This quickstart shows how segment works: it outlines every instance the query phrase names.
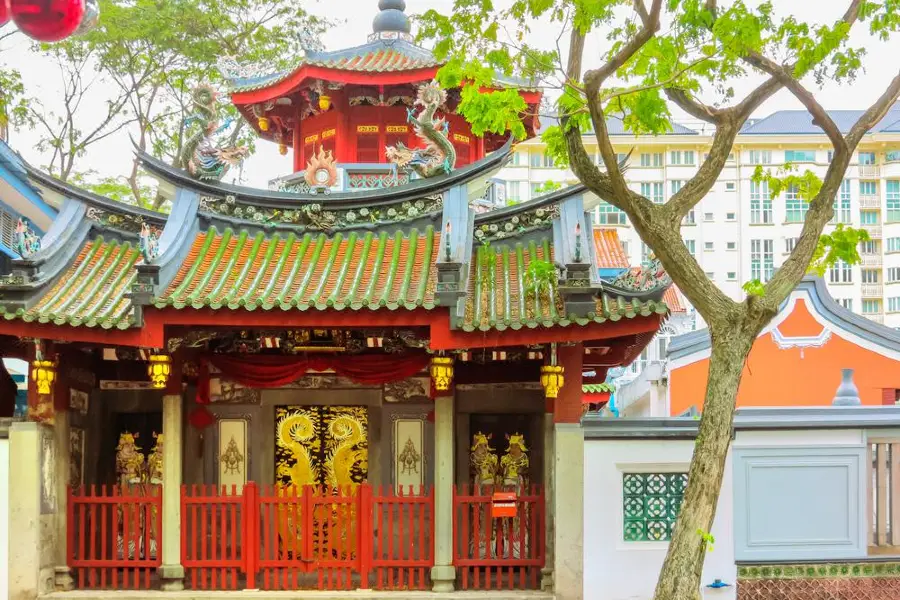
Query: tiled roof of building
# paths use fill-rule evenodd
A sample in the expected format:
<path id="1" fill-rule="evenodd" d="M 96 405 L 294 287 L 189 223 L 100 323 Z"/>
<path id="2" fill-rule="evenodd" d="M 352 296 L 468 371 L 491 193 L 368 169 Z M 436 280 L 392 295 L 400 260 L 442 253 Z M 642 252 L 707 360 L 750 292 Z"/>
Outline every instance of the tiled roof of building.
<path id="1" fill-rule="evenodd" d="M 554 261 L 554 253 L 548 238 L 541 243 L 518 243 L 500 248 L 483 245 L 479 247 L 471 266 L 462 327 L 465 331 L 519 329 L 525 327 L 582 325 L 665 313 L 669 310 L 663 301 L 643 300 L 635 298 L 603 295 L 596 299 L 596 310 L 584 316 L 566 315 L 564 302 L 555 285 L 550 293 L 543 289 L 539 295 L 528 289 L 526 274 L 531 263 L 536 260 Z"/>
<path id="2" fill-rule="evenodd" d="M 687 311 L 681 299 L 681 295 L 678 289 L 673 285 L 666 290 L 663 296 L 664 301 L 669 308 L 670 312 L 675 313 L 683 313 Z"/>
<path id="3" fill-rule="evenodd" d="M 810 134 L 819 135 L 823 134 L 823 130 L 812 122 L 812 117 L 807 110 L 785 110 L 776 112 L 770 115 L 747 124 L 741 131 L 741 135 L 799 135 Z M 863 110 L 835 110 L 828 113 L 842 133 L 847 133 L 864 112 Z M 885 117 L 872 128 L 871 132 L 900 132 L 900 102 L 894 104 Z"/>
<path id="4" fill-rule="evenodd" d="M 133 266 L 142 258 L 139 249 L 129 242 L 106 241 L 100 236 L 84 244 L 75 260 L 58 280 L 40 299 L 32 308 L 9 312 L 1 310 L 6 319 L 20 318 L 25 321 L 63 325 L 125 329 L 134 324 L 134 313 L 131 301 L 125 296 L 137 276 Z"/>
<path id="5" fill-rule="evenodd" d="M 411 71 L 439 66 L 439 62 L 434 57 L 430 51 L 402 39 L 394 40 L 377 40 L 357 47 L 333 51 L 324 51 L 320 52 L 308 51 L 303 59 L 296 66 L 276 73 L 246 77 L 230 77 L 231 92 L 245 92 L 268 87 L 286 79 L 291 75 L 304 67 L 311 66 L 347 71 L 370 73 L 381 73 Z"/>
<path id="6" fill-rule="evenodd" d="M 269 237 L 260 232 L 253 237 L 245 230 L 226 229 L 220 233 L 214 229 L 198 235 L 178 273 L 165 292 L 154 301 L 156 306 L 229 308 L 262 309 L 319 309 L 434 308 L 435 263 L 440 236 L 429 226 L 425 231 L 412 230 L 407 236 L 398 231 L 395 235 L 366 233 L 303 235 L 277 233 Z"/>
<path id="7" fill-rule="evenodd" d="M 596 251 L 597 267 L 601 269 L 625 268 L 629 268 L 629 262 L 620 241 L 617 230 L 613 228 L 594 228 L 594 239 Z"/>

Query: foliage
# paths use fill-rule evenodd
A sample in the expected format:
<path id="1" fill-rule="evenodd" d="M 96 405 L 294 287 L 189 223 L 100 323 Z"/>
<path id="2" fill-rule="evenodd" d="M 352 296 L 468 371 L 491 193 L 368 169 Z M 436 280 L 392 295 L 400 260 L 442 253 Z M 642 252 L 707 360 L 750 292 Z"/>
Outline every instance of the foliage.
<path id="1" fill-rule="evenodd" d="M 530 262 L 526 271 L 524 280 L 527 291 L 535 295 L 539 295 L 543 292 L 551 293 L 557 282 L 558 276 L 557 270 L 554 264 L 548 261 L 536 259 Z"/>
<path id="2" fill-rule="evenodd" d="M 28 107 L 28 102 L 25 96 L 25 90 L 21 80 L 21 76 L 19 72 L 13 69 L 6 69 L 0 68 L 0 139 L 4 139 L 6 130 L 11 127 L 21 126 L 27 122 L 29 114 Z"/>
<path id="3" fill-rule="evenodd" d="M 698 528 L 696 533 L 701 536 L 706 547 L 706 552 L 712 552 L 714 548 L 715 538 L 712 534 L 703 530 Z"/>
<path id="4" fill-rule="evenodd" d="M 548 180 L 542 183 L 534 189 L 534 193 L 539 195 L 548 193 L 559 190 L 563 187 L 562 183 L 551 181 Z"/>
<path id="5" fill-rule="evenodd" d="M 133 204 L 146 209 L 155 209 L 166 208 L 156 206 L 157 190 L 154 184 L 142 182 L 139 188 L 140 194 L 136 203 L 131 185 L 124 176 L 102 176 L 95 170 L 90 170 L 83 172 L 74 172 L 69 179 L 72 184 L 101 196 L 125 203 Z"/>

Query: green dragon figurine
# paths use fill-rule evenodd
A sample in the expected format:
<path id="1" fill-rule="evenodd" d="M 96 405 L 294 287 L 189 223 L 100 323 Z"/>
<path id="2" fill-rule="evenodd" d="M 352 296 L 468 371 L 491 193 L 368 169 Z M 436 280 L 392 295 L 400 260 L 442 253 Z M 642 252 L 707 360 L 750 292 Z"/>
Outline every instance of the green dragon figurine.
<path id="1" fill-rule="evenodd" d="M 217 106 L 217 93 L 209 84 L 203 84 L 194 89 L 192 96 L 196 112 L 184 121 L 189 126 L 196 122 L 201 126 L 187 139 L 182 154 L 182 160 L 190 174 L 197 179 L 205 181 L 220 181 L 232 166 L 238 166 L 248 153 L 247 148 L 235 146 L 223 146 L 215 143 L 215 136 L 231 125 L 230 121 L 221 127 L 219 125 Z"/>
<path id="2" fill-rule="evenodd" d="M 415 171 L 421 178 L 428 178 L 451 172 L 456 162 L 457 153 L 449 138 L 449 123 L 443 118 L 434 119 L 437 109 L 446 103 L 447 97 L 446 91 L 441 89 L 436 80 L 422 85 L 419 89 L 415 105 L 423 107 L 416 117 L 412 108 L 408 112 L 408 120 L 417 135 L 425 144 L 424 148 L 411 149 L 401 143 L 386 148 L 386 156 L 389 161 L 395 163 L 399 169 Z"/>

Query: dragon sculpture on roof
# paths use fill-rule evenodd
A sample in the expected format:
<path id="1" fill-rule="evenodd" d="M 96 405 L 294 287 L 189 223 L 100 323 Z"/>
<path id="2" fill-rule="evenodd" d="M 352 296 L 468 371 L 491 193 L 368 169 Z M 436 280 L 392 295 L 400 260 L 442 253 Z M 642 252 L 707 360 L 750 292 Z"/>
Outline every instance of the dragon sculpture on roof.
<path id="1" fill-rule="evenodd" d="M 449 138 L 449 124 L 443 117 L 435 118 L 436 111 L 447 102 L 447 94 L 435 80 L 420 86 L 414 106 L 423 107 L 417 116 L 414 108 L 408 110 L 408 120 L 417 135 L 425 144 L 424 148 L 411 149 L 400 143 L 386 148 L 387 159 L 397 165 L 399 169 L 415 171 L 420 177 L 427 178 L 451 172 L 456 162 L 456 151 Z"/>
<path id="2" fill-rule="evenodd" d="M 220 181 L 232 166 L 238 166 L 248 154 L 247 148 L 233 145 L 228 146 L 216 142 L 216 136 L 232 124 L 230 119 L 220 127 L 217 106 L 217 93 L 209 84 L 203 84 L 194 89 L 192 96 L 196 112 L 185 120 L 187 126 L 197 123 L 201 126 L 187 139 L 182 154 L 182 160 L 188 171 L 194 177 L 203 181 Z"/>

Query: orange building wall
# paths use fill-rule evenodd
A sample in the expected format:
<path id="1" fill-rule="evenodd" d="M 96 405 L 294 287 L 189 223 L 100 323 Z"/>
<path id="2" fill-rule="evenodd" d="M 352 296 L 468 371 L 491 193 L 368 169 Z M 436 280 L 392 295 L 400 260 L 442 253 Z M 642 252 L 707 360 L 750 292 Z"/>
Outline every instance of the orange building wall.
<path id="1" fill-rule="evenodd" d="M 900 362 L 888 358 L 843 339 L 835 331 L 822 347 L 779 349 L 769 333 L 760 336 L 755 342 L 743 371 L 737 402 L 738 407 L 751 407 L 821 406 L 830 404 L 840 382 L 842 368 L 854 368 L 854 380 L 859 390 L 862 403 L 868 405 L 882 405 L 882 390 L 886 388 L 900 388 Z M 677 415 L 695 406 L 702 411 L 710 360 L 704 359 L 671 371 L 669 381 L 671 414 Z M 777 327 L 784 337 L 817 336 L 823 328 L 810 314 L 803 300 L 798 300 L 792 313 Z"/>

